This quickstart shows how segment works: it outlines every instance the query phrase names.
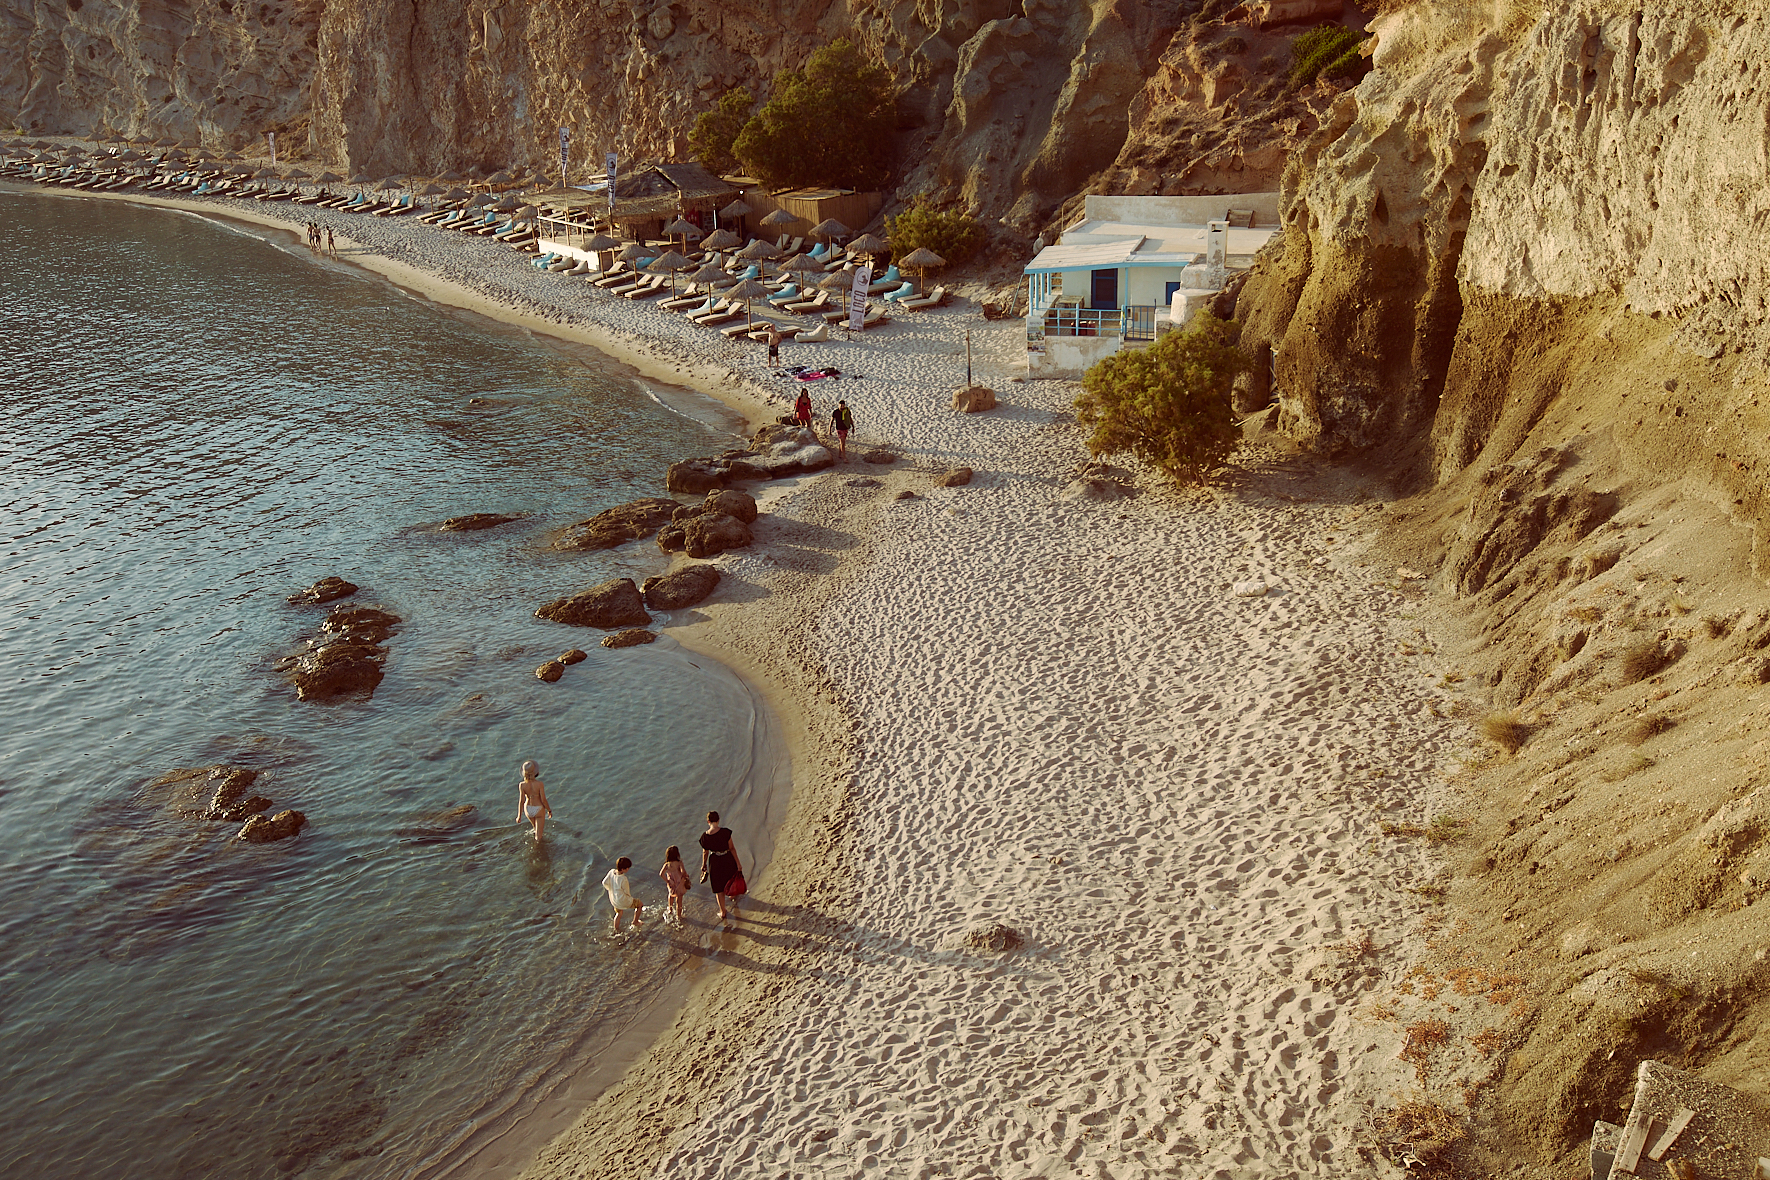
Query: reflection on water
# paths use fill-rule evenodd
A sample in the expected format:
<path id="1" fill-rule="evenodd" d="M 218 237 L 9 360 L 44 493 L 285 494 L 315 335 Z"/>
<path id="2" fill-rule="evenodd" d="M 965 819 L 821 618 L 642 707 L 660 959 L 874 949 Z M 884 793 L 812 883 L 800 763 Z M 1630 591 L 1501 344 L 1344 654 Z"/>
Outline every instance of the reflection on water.
<path id="1" fill-rule="evenodd" d="M 632 855 L 643 887 L 668 843 L 692 843 L 700 809 L 731 805 L 748 766 L 754 703 L 736 679 L 668 643 L 607 652 L 586 633 L 533 619 L 536 604 L 614 576 L 646 577 L 663 563 L 643 544 L 593 556 L 551 554 L 546 531 L 623 499 L 652 494 L 665 463 L 717 444 L 718 430 L 662 408 L 614 367 L 419 303 L 381 284 L 194 216 L 0 193 L 0 375 L 0 826 L 0 1058 L 11 1103 L 0 1136 L 0 1169 L 43 1177 L 401 1175 L 451 1158 L 450 1147 L 595 1048 L 595 1029 L 624 1019 L 680 961 L 659 926 L 620 942 L 608 939 L 597 884 L 614 855 Z M 284 596 L 330 573 L 406 619 L 388 642 L 387 676 L 370 703 L 300 704 L 271 670 L 328 609 L 288 606 Z M 229 838 L 239 826 L 201 820 L 212 784 L 170 773 L 222 761 L 259 769 L 253 790 L 311 817 L 299 840 L 256 847 Z M 523 757 L 539 760 L 557 816 L 539 850 L 515 819 L 515 780 Z M 478 533 L 438 533 L 443 518 L 479 511 L 520 514 L 520 521 Z M 592 654 L 550 687 L 532 669 L 570 645 Z"/>

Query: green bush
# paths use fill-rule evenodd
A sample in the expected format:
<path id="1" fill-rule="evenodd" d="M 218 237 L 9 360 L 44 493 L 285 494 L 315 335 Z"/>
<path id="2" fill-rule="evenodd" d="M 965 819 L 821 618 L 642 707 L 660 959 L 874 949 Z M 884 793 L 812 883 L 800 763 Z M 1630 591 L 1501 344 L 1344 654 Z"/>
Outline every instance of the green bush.
<path id="1" fill-rule="evenodd" d="M 751 117 L 755 99 L 746 88 L 735 88 L 722 95 L 714 109 L 703 113 L 698 117 L 687 138 L 697 160 L 717 174 L 729 174 L 738 170 L 740 163 L 733 151 L 733 145 Z"/>
<path id="2" fill-rule="evenodd" d="M 1359 51 L 1364 39 L 1363 34 L 1337 24 L 1328 23 L 1320 26 L 1298 37 L 1292 46 L 1291 78 L 1297 85 L 1307 85 L 1320 77 L 1358 79 L 1368 72 L 1369 64 Z"/>
<path id="3" fill-rule="evenodd" d="M 899 215 L 886 217 L 887 233 L 895 259 L 900 259 L 919 248 L 925 247 L 944 258 L 949 265 L 959 265 L 971 258 L 984 242 L 985 228 L 974 218 L 963 212 L 935 210 L 920 195 Z"/>
<path id="4" fill-rule="evenodd" d="M 1081 424 L 1094 428 L 1087 445 L 1095 457 L 1129 451 L 1181 483 L 1200 482 L 1208 469 L 1221 465 L 1234 448 L 1239 436 L 1232 414 L 1230 394 L 1233 378 L 1249 366 L 1238 346 L 1239 325 L 1201 312 L 1186 328 L 1165 333 L 1150 347 L 1124 351 L 1103 359 L 1088 370 L 1076 406 Z"/>
<path id="5" fill-rule="evenodd" d="M 890 174 L 895 128 L 895 96 L 887 72 L 871 62 L 845 38 L 812 53 L 803 71 L 783 71 L 775 76 L 767 103 L 747 121 L 733 143 L 732 152 L 745 169 L 772 187 L 883 188 Z"/>

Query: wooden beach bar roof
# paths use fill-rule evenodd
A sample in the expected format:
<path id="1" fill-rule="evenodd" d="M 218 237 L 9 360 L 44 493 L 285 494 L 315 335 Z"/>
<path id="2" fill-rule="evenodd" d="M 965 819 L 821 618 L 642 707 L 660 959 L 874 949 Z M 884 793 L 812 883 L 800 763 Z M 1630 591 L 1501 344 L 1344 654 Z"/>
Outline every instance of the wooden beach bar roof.
<path id="1" fill-rule="evenodd" d="M 613 213 L 614 221 L 665 219 L 693 209 L 712 210 L 741 194 L 738 187 L 693 163 L 655 163 L 634 166 L 618 176 Z"/>

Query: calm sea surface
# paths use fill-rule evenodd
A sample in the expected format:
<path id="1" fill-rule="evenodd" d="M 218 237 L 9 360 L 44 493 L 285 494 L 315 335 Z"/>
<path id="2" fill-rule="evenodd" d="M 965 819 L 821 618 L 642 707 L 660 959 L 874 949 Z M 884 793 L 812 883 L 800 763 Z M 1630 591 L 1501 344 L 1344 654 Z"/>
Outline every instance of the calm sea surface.
<path id="1" fill-rule="evenodd" d="M 587 556 L 548 553 L 545 531 L 657 489 L 666 462 L 718 446 L 729 429 L 714 408 L 673 412 L 610 364 L 437 308 L 304 251 L 186 214 L 0 192 L 0 874 L 0 1174 L 41 1177 L 437 1176 L 601 1046 L 685 959 L 654 923 L 638 938 L 610 939 L 600 880 L 615 855 L 632 855 L 641 898 L 662 897 L 655 873 L 667 843 L 693 846 L 701 809 L 744 807 L 759 706 L 735 677 L 670 643 L 608 652 L 593 633 L 533 619 L 537 604 L 613 576 L 645 577 L 665 566 L 649 543 Z M 373 700 L 302 704 L 273 670 L 329 609 L 288 606 L 285 596 L 332 573 L 404 618 Z M 257 791 L 311 818 L 299 840 L 250 847 L 151 783 L 172 770 L 217 762 L 259 767 Z M 557 818 L 541 851 L 514 820 L 519 761 L 539 760 Z M 479 534 L 438 534 L 437 521 L 471 511 L 524 512 L 524 521 Z M 592 653 L 554 686 L 538 682 L 533 667 L 571 645 Z M 461 804 L 478 809 L 458 830 L 431 818 Z"/>

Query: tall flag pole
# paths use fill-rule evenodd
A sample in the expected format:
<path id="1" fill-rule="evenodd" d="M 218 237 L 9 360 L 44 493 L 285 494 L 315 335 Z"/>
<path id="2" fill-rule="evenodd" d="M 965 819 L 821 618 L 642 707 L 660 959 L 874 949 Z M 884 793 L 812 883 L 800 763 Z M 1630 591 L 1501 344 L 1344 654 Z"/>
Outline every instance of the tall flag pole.
<path id="1" fill-rule="evenodd" d="M 569 127 L 563 126 L 559 129 L 561 171 L 561 187 L 562 191 L 569 187 L 568 173 L 569 147 L 571 139 L 571 133 Z"/>
<path id="2" fill-rule="evenodd" d="M 607 195 L 608 211 L 611 223 L 615 212 L 618 157 L 617 153 L 612 151 L 605 154 L 605 169 L 607 181 Z"/>

